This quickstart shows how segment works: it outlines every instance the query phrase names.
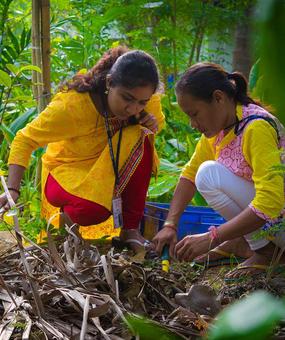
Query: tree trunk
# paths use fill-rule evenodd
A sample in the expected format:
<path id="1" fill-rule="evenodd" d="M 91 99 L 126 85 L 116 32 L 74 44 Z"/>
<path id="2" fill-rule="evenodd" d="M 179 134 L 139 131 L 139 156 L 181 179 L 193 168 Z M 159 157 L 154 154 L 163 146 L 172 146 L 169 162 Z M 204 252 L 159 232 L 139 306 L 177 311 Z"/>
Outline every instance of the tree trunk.
<path id="1" fill-rule="evenodd" d="M 248 7 L 245 11 L 243 20 L 237 25 L 235 33 L 235 45 L 233 53 L 233 60 L 232 65 L 233 71 L 238 71 L 244 74 L 248 78 L 252 63 L 251 55 L 250 40 L 251 29 L 250 28 L 250 18 L 252 11 L 252 7 Z"/>

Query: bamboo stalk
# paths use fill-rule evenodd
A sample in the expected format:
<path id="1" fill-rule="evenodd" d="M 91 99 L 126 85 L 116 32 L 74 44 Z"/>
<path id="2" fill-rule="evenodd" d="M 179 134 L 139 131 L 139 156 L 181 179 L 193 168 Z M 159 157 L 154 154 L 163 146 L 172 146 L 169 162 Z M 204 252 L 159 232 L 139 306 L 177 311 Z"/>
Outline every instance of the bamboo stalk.
<path id="1" fill-rule="evenodd" d="M 50 99 L 51 91 L 50 68 L 50 0 L 41 0 L 42 7 L 41 8 L 41 35 L 42 57 L 42 68 L 43 74 L 42 72 L 43 84 L 43 103 L 42 103 L 44 107 L 42 109 L 49 103 Z"/>
<path id="2" fill-rule="evenodd" d="M 178 70 L 177 69 L 177 47 L 176 43 L 177 25 L 177 5 L 176 0 L 174 0 L 173 5 L 173 15 L 171 16 L 172 26 L 175 33 L 174 40 L 172 37 L 172 41 L 173 59 L 174 81 L 178 80 L 177 79 Z"/>
<path id="3" fill-rule="evenodd" d="M 39 23 L 40 19 L 39 12 L 39 0 L 33 0 L 32 3 L 32 64 L 40 67 L 41 69 L 41 65 L 39 65 L 39 59 L 38 55 L 40 50 L 39 29 Z M 32 78 L 33 86 L 32 86 L 34 98 L 37 100 L 39 96 L 39 85 L 38 72 L 34 71 L 32 71 Z"/>
<path id="4" fill-rule="evenodd" d="M 32 34 L 33 38 L 33 64 L 41 68 L 43 73 L 33 72 L 33 82 L 35 78 L 34 95 L 37 100 L 38 113 L 44 110 L 50 100 L 51 91 L 50 70 L 50 0 L 33 0 L 32 7 L 33 5 L 32 11 L 33 15 L 32 26 L 33 30 Z M 37 165 L 35 178 L 34 180 L 35 186 L 40 188 L 42 164 L 40 160 Z"/>
<path id="5" fill-rule="evenodd" d="M 40 31 L 41 23 L 40 25 L 41 17 L 41 0 L 32 0 L 32 35 L 33 47 L 32 51 L 33 51 L 32 55 L 33 65 L 35 65 L 42 69 L 41 54 L 41 41 L 40 37 L 41 33 Z M 42 111 L 43 107 L 42 99 L 42 94 L 43 90 L 42 85 L 42 75 L 34 70 L 32 74 L 33 84 L 33 89 L 34 97 L 36 98 L 37 104 L 38 113 Z M 40 160 L 37 165 L 35 178 L 34 181 L 35 186 L 38 187 L 40 184 L 41 164 Z"/>

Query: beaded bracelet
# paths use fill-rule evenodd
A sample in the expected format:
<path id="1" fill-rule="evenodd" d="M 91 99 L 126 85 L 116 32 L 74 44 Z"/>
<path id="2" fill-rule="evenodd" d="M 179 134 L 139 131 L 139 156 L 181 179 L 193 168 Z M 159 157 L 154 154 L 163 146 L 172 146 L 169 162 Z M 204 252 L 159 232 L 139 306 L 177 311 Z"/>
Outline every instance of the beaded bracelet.
<path id="1" fill-rule="evenodd" d="M 17 189 L 10 187 L 8 187 L 9 192 L 10 191 L 13 191 L 17 193 L 19 195 L 20 195 L 20 191 Z"/>

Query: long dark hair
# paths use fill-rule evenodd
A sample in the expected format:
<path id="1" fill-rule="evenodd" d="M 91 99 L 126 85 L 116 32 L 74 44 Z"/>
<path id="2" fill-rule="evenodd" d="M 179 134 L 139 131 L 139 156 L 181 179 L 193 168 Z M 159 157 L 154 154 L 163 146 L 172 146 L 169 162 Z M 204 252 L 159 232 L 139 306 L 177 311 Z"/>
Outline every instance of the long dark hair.
<path id="1" fill-rule="evenodd" d="M 220 90 L 227 94 L 229 98 L 234 99 L 234 101 L 243 105 L 254 104 L 261 106 L 258 102 L 254 101 L 248 94 L 247 90 L 248 86 L 246 78 L 239 72 L 228 73 L 219 65 L 212 63 L 197 63 L 189 68 L 182 76 L 175 86 L 176 93 L 188 93 L 195 97 L 208 102 L 211 102 L 213 93 L 216 90 Z"/>
<path id="2" fill-rule="evenodd" d="M 85 74 L 76 74 L 71 81 L 64 84 L 61 88 L 61 90 L 68 90 L 73 89 L 79 92 L 91 92 L 98 93 L 101 95 L 105 93 L 106 89 L 106 79 L 109 74 L 110 76 L 110 86 L 123 86 L 129 88 L 148 85 L 152 85 L 155 93 L 159 85 L 159 73 L 155 61 L 150 55 L 143 51 L 139 50 L 130 50 L 124 46 L 118 46 L 107 51 L 100 59 L 93 68 L 92 68 Z"/>

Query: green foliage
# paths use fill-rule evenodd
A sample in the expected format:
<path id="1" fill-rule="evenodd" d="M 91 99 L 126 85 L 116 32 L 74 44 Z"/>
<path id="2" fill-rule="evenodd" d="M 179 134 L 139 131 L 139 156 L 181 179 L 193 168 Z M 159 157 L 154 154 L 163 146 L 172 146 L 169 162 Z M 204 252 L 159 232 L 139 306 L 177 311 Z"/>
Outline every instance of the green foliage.
<path id="1" fill-rule="evenodd" d="M 228 307 L 220 313 L 217 320 L 210 329 L 208 336 L 208 340 L 250 340 L 254 339 L 259 340 L 266 340 L 270 338 L 270 335 L 278 321 L 284 319 L 285 315 L 285 306 L 283 301 L 283 303 L 268 293 L 263 291 L 258 291 Z"/>
<path id="2" fill-rule="evenodd" d="M 173 195 L 173 192 L 179 179 L 180 174 L 183 167 L 191 157 L 195 149 L 197 143 L 201 134 L 194 130 L 189 124 L 187 116 L 180 110 L 177 103 L 171 100 L 172 95 L 171 91 L 168 96 L 164 96 L 162 100 L 163 110 L 166 117 L 166 126 L 162 132 L 156 137 L 156 148 L 160 157 L 160 165 L 157 179 L 152 177 L 148 193 L 148 199 L 157 202 L 170 202 Z M 197 205 L 206 205 L 205 201 L 198 192 L 193 199 L 192 204 Z"/>
<path id="3" fill-rule="evenodd" d="M 11 87 L 11 82 L 12 84 L 10 76 L 5 72 L 1 70 L 0 71 L 0 85 L 1 85 L 5 86 L 9 88 Z"/>
<path id="4" fill-rule="evenodd" d="M 218 315 L 217 319 L 211 326 L 207 335 L 207 340 L 249 340 L 253 339 L 260 340 L 265 340 L 269 339 L 277 323 L 285 318 L 285 306 L 284 302 L 274 297 L 270 294 L 264 291 L 257 291 L 239 301 L 236 302 L 225 309 Z M 138 316 L 130 316 L 126 318 L 128 327 L 134 334 L 139 335 L 140 339 L 154 340 L 158 339 L 181 339 L 181 337 L 171 332 L 155 322 Z"/>
<path id="5" fill-rule="evenodd" d="M 179 109 L 175 98 L 173 86 L 178 76 L 191 63 L 211 57 L 208 50 L 208 37 L 214 35 L 216 39 L 225 41 L 231 38 L 231 28 L 239 19 L 248 2 L 240 0 L 236 1 L 224 0 L 217 2 L 207 2 L 195 0 L 179 1 L 175 0 L 150 2 L 146 0 L 110 0 L 106 1 L 68 0 L 56 0 L 51 2 L 51 75 L 53 90 L 55 91 L 60 82 L 71 77 L 82 68 L 91 68 L 105 51 L 111 47 L 122 43 L 134 48 L 139 48 L 148 51 L 156 58 L 165 86 L 165 94 L 162 105 L 167 119 L 166 127 L 156 139 L 156 145 L 161 162 L 158 179 L 152 179 L 149 192 L 149 199 L 165 202 L 170 202 L 181 169 L 193 153 L 200 135 L 189 126 L 188 119 Z M 22 128 L 37 114 L 31 88 L 31 71 L 41 71 L 31 64 L 31 2 L 23 0 L 1 0 L 0 5 L 0 116 L 1 123 L 0 134 L 0 169 L 7 169 L 9 146 L 18 130 Z M 39 189 L 33 186 L 37 165 L 44 150 L 41 149 L 33 153 L 29 168 L 25 175 L 20 201 L 26 203 L 23 215 L 27 224 L 39 213 Z M 206 203 L 197 193 L 192 203 L 202 205 Z M 28 212 L 32 208 L 32 215 Z"/>
<path id="6" fill-rule="evenodd" d="M 257 85 L 258 80 L 260 76 L 260 59 L 258 59 L 254 64 L 251 69 L 249 76 L 248 84 L 249 88 L 249 91 L 252 92 Z"/>
<path id="7" fill-rule="evenodd" d="M 257 22 L 261 36 L 260 47 L 260 55 L 263 57 L 260 59 L 261 65 L 261 72 L 263 77 L 262 81 L 264 90 L 268 94 L 267 96 L 269 103 L 273 105 L 276 109 L 279 117 L 282 122 L 285 123 L 285 104 L 284 100 L 285 78 L 285 64 L 284 62 L 285 46 L 283 42 L 285 34 L 284 15 L 285 17 L 285 2 L 278 0 L 260 0 L 257 13 L 258 15 L 258 20 Z"/>
<path id="8" fill-rule="evenodd" d="M 252 1 L 242 0 L 234 1 L 230 0 L 210 1 L 187 0 L 183 1 L 171 0 L 150 2 L 146 0 L 93 0 L 56 0 L 51 2 L 51 40 L 52 44 L 51 57 L 52 72 L 51 77 L 54 91 L 62 80 L 71 78 L 79 69 L 92 67 L 106 49 L 121 43 L 148 51 L 156 58 L 165 86 L 165 95 L 162 102 L 166 120 L 166 127 L 156 139 L 156 145 L 161 161 L 158 178 L 152 178 L 148 198 L 154 201 L 169 202 L 182 168 L 192 155 L 200 135 L 190 127 L 186 116 L 179 110 L 174 94 L 173 85 L 177 78 L 190 64 L 202 60 L 210 60 L 219 51 L 211 51 L 208 46 L 208 42 L 211 37 L 224 43 L 231 39 L 235 23 L 240 21 L 243 11 Z M 0 0 L 0 105 L 1 129 L 0 168 L 6 171 L 9 146 L 17 131 L 25 126 L 37 113 L 31 90 L 31 70 L 41 71 L 31 64 L 31 2 L 24 0 Z M 285 121 L 283 95 L 285 87 L 284 45 L 282 41 L 285 34 L 284 17 L 284 1 L 272 0 L 260 0 L 259 25 L 261 32 L 260 58 L 252 69 L 249 82 L 251 92 L 266 102 L 274 105 L 277 109 L 281 120 Z M 260 293 L 244 300 L 223 312 L 209 334 L 209 339 L 262 339 L 270 333 L 274 324 L 284 316 L 284 307 L 281 302 L 269 296 Z M 20 219 L 21 229 L 34 241 L 39 231 L 46 228 L 46 222 L 40 219 L 40 190 L 33 185 L 38 162 L 44 150 L 40 149 L 33 153 L 30 165 L 24 177 L 19 203 L 25 204 Z M 128 322 L 141 339 L 180 339 L 174 334 L 154 323 L 137 317 L 129 317 Z M 204 206 L 205 201 L 197 193 L 192 203 Z M 280 166 L 274 171 L 282 175 L 284 167 Z"/>
<path id="9" fill-rule="evenodd" d="M 140 340 L 155 340 L 159 339 L 164 340 L 179 340 L 183 339 L 183 338 L 172 332 L 168 330 L 159 324 L 153 321 L 137 316 L 130 315 L 126 317 L 128 327 L 134 334 L 139 335 Z"/>

